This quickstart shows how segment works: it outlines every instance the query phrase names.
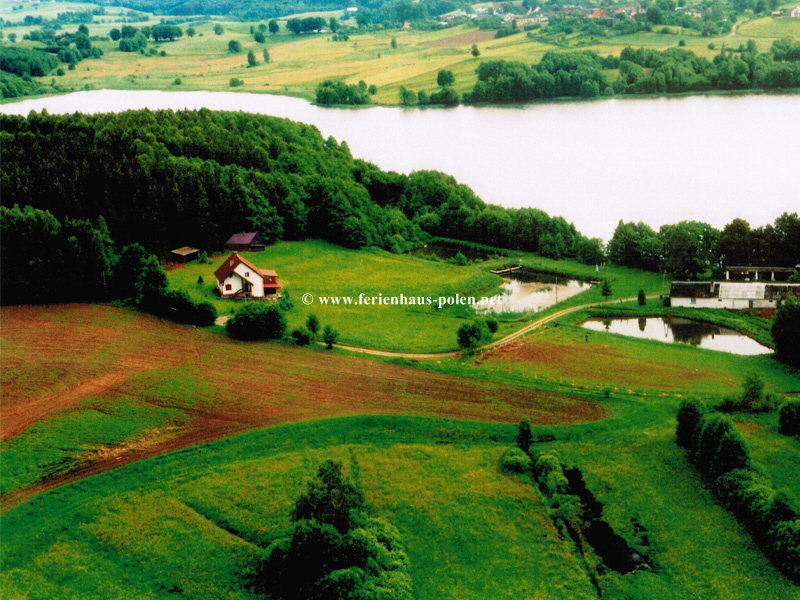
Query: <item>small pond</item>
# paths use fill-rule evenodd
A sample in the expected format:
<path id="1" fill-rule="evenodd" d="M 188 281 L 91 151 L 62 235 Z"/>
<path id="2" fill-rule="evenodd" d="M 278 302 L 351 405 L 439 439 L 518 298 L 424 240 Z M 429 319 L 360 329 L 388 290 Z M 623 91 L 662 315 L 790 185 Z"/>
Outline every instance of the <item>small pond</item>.
<path id="1" fill-rule="evenodd" d="M 533 277 L 530 273 L 526 273 L 522 280 L 517 278 L 504 277 L 501 285 L 504 295 L 503 301 L 493 306 L 485 306 L 477 305 L 473 308 L 479 311 L 504 312 L 520 312 L 541 311 L 555 304 L 589 289 L 592 285 L 586 282 L 543 274 Z"/>
<path id="2" fill-rule="evenodd" d="M 667 317 L 641 317 L 639 318 L 592 318 L 582 323 L 584 327 L 597 331 L 603 331 L 647 339 L 689 344 L 700 348 L 727 352 L 742 355 L 754 355 L 772 353 L 771 349 L 735 330 L 685 318 Z"/>

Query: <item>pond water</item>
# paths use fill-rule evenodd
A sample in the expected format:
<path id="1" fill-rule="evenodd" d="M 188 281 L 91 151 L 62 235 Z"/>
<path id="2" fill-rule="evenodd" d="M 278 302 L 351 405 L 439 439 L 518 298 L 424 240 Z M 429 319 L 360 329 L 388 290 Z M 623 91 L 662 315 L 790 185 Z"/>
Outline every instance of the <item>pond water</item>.
<path id="1" fill-rule="evenodd" d="M 405 173 L 423 169 L 441 170 L 472 188 L 485 202 L 510 207 L 535 207 L 573 223 L 585 235 L 609 241 L 619 220 L 649 223 L 656 230 L 662 225 L 691 219 L 706 222 L 720 229 L 735 218 L 744 218 L 754 227 L 771 223 L 783 212 L 797 212 L 797 158 L 800 135 L 800 95 L 728 95 L 542 103 L 519 106 L 410 109 L 377 107 L 353 109 L 319 107 L 297 98 L 234 92 L 178 92 L 98 90 L 0 105 L 0 113 L 27 115 L 32 110 L 54 113 L 87 112 L 114 112 L 139 108 L 236 110 L 278 116 L 315 125 L 324 136 L 347 142 L 354 156 L 373 162 L 384 169 Z"/>
<path id="2" fill-rule="evenodd" d="M 534 280 L 527 276 L 524 281 L 505 277 L 501 287 L 504 295 L 503 301 L 493 306 L 483 306 L 477 304 L 474 308 L 479 312 L 494 312 L 499 313 L 540 311 L 566 299 L 589 289 L 591 284 L 581 281 L 546 276 L 542 276 Z"/>
<path id="3" fill-rule="evenodd" d="M 690 319 L 671 317 L 641 317 L 639 318 L 615 318 L 611 319 L 591 318 L 584 322 L 583 326 L 591 330 L 615 333 L 639 338 L 682 343 L 706 349 L 721 351 L 742 355 L 754 355 L 772 353 L 771 349 L 734 330 Z"/>

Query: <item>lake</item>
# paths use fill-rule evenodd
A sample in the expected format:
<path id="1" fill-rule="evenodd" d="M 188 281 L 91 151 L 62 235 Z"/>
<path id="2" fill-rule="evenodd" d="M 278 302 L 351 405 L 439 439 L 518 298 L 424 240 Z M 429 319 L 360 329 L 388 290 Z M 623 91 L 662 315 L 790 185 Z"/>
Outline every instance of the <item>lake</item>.
<path id="1" fill-rule="evenodd" d="M 33 110 L 53 113 L 112 112 L 141 108 L 236 110 L 278 116 L 315 125 L 324 136 L 347 142 L 354 156 L 368 160 L 384 169 L 405 173 L 428 168 L 445 172 L 471 187 L 486 202 L 509 207 L 535 207 L 574 223 L 583 234 L 609 241 L 619 220 L 645 222 L 657 229 L 663 224 L 696 219 L 720 228 L 735 218 L 744 218 L 754 227 L 771 223 L 783 212 L 796 212 L 800 206 L 797 158 L 800 153 L 800 95 L 729 95 L 634 99 L 609 99 L 587 102 L 559 102 L 502 107 L 467 107 L 414 109 L 376 107 L 352 109 L 318 107 L 298 98 L 230 92 L 178 92 L 97 90 L 0 105 L 0 112 L 26 115 Z"/>
<path id="2" fill-rule="evenodd" d="M 734 330 L 690 319 L 671 317 L 642 317 L 640 318 L 614 318 L 610 319 L 592 318 L 584 322 L 582 326 L 595 331 L 605 331 L 645 339 L 682 343 L 705 349 L 721 351 L 742 355 L 754 355 L 772 353 L 771 349 Z"/>

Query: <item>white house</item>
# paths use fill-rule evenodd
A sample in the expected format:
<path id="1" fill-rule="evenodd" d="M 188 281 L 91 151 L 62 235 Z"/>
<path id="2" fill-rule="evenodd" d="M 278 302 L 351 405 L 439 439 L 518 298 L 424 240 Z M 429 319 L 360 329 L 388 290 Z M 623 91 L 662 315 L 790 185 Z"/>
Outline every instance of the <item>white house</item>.
<path id="1" fill-rule="evenodd" d="M 258 268 L 237 253 L 232 253 L 215 272 L 217 283 L 217 291 L 222 298 L 257 298 L 276 297 L 282 287 L 277 281 L 278 276 L 276 271 Z"/>
<path id="2" fill-rule="evenodd" d="M 793 18 L 800 18 L 800 6 L 797 6 L 791 11 L 790 16 Z"/>

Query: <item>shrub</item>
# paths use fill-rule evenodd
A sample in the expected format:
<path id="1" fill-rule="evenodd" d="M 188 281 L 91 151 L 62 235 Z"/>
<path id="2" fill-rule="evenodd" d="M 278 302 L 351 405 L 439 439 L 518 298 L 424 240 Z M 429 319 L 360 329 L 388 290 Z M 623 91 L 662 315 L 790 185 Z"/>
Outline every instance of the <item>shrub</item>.
<path id="1" fill-rule="evenodd" d="M 283 337 L 286 329 L 286 321 L 285 317 L 278 307 L 258 301 L 253 301 L 246 304 L 237 310 L 236 314 L 226 323 L 226 331 L 231 338 L 242 340 L 254 340 L 277 339 Z"/>
<path id="2" fill-rule="evenodd" d="M 311 340 L 311 335 L 309 331 L 305 329 L 296 329 L 292 331 L 291 336 L 294 339 L 296 344 L 299 345 L 306 346 L 310 344 Z"/>
<path id="3" fill-rule="evenodd" d="M 647 300 L 646 299 L 646 295 L 643 289 L 639 289 L 637 299 L 639 305 L 642 306 L 646 305 Z"/>
<path id="4" fill-rule="evenodd" d="M 800 436 L 800 401 L 796 400 L 789 400 L 780 407 L 779 414 L 779 428 L 781 433 L 785 435 Z"/>
<path id="5" fill-rule="evenodd" d="M 756 410 L 762 408 L 764 403 L 764 383 L 755 372 L 746 373 L 742 386 L 741 404 L 743 409 L 748 410 Z"/>
<path id="6" fill-rule="evenodd" d="M 316 338 L 320 328 L 319 318 L 313 313 L 308 315 L 306 323 L 306 327 L 311 334 L 312 338 Z"/>
<path id="7" fill-rule="evenodd" d="M 181 323 L 203 327 L 212 325 L 216 319 L 217 315 L 215 308 L 210 303 L 194 303 L 185 292 L 170 290 L 171 291 L 155 292 L 145 294 L 139 304 L 139 309 L 162 318 Z"/>
<path id="8" fill-rule="evenodd" d="M 711 413 L 702 417 L 699 423 L 699 432 L 696 451 L 694 458 L 699 470 L 706 475 L 710 473 L 711 466 L 715 456 L 717 448 L 723 435 L 729 431 L 732 427 L 729 420 L 725 417 L 716 413 Z"/>
<path id="9" fill-rule="evenodd" d="M 559 457 L 554 451 L 549 453 L 543 453 L 537 456 L 533 464 L 533 472 L 538 484 L 544 493 L 549 497 L 566 492 L 568 488 L 568 481 L 565 476 L 563 470 Z"/>
<path id="10" fill-rule="evenodd" d="M 527 454 L 530 451 L 530 447 L 533 442 L 533 435 L 530 422 L 527 418 L 523 418 L 520 423 L 516 440 L 516 444 L 521 450 Z"/>
<path id="11" fill-rule="evenodd" d="M 694 453 L 696 449 L 698 434 L 698 426 L 701 419 L 708 411 L 708 407 L 702 402 L 696 399 L 690 398 L 682 401 L 677 414 L 676 440 L 679 445 L 685 448 L 689 451 L 690 455 Z"/>
<path id="12" fill-rule="evenodd" d="M 709 475 L 714 479 L 732 470 L 748 468 L 750 464 L 748 448 L 741 436 L 735 428 L 730 426 L 721 437 L 719 441 L 714 455 L 709 466 Z"/>
<path id="13" fill-rule="evenodd" d="M 518 473 L 516 474 L 531 473 L 532 461 L 528 454 L 518 447 L 509 447 L 504 453 L 501 458 L 501 470 L 507 473 Z"/>
<path id="14" fill-rule="evenodd" d="M 797 342 L 800 337 L 800 301 L 790 296 L 783 303 L 775 315 L 771 330 L 777 353 L 779 359 L 791 365 L 800 366 L 800 346 Z"/>
<path id="15" fill-rule="evenodd" d="M 490 339 L 491 339 L 492 333 L 485 319 L 478 319 L 470 323 L 465 323 L 457 330 L 457 339 L 459 347 L 463 349 L 466 354 L 472 354 L 476 348 Z"/>
<path id="16" fill-rule="evenodd" d="M 332 349 L 333 345 L 338 341 L 338 332 L 331 327 L 330 325 L 326 325 L 323 331 L 323 341 L 326 345 L 326 349 Z"/>

